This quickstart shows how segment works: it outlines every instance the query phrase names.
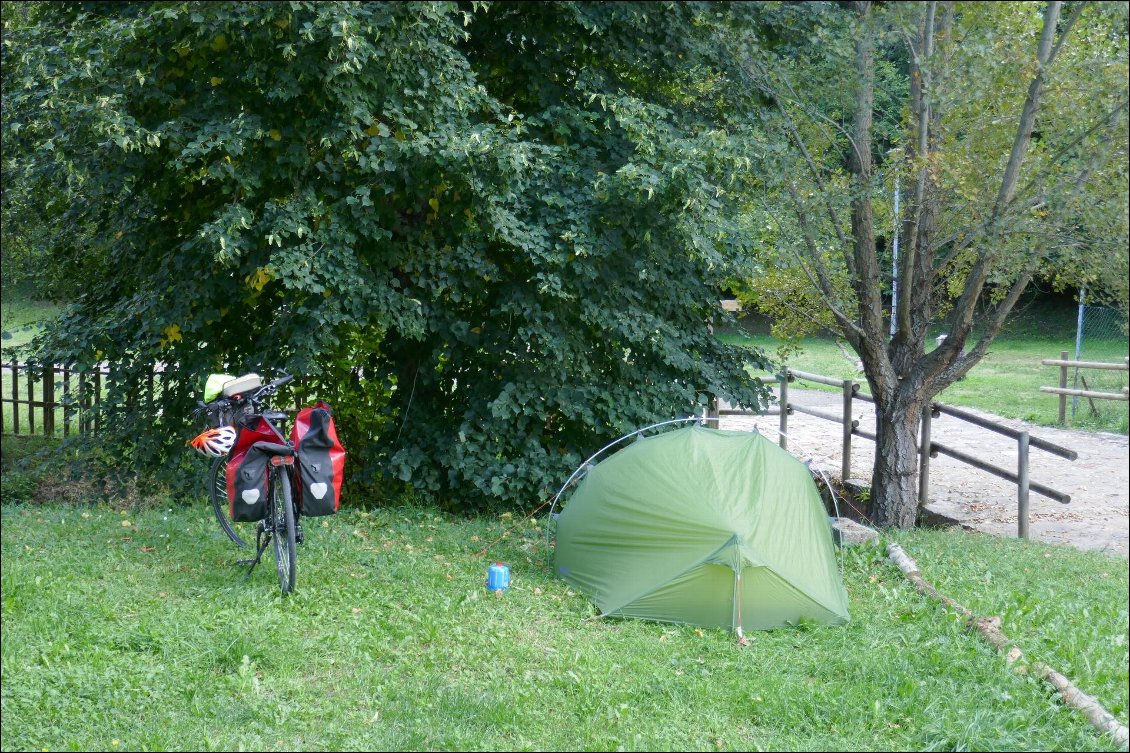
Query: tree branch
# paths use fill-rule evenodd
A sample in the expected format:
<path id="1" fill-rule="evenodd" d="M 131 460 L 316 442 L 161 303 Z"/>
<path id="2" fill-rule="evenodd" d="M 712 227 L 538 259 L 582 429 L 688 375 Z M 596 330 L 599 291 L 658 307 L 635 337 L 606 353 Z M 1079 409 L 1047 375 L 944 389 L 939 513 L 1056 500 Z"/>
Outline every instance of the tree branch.
<path id="1" fill-rule="evenodd" d="M 868 22 L 870 2 L 856 2 L 853 9 L 861 16 L 865 28 L 861 30 L 856 43 L 856 71 L 859 79 L 853 127 L 854 143 L 858 146 L 853 150 L 849 165 L 853 180 L 851 225 L 853 240 L 854 269 L 853 280 L 863 329 L 869 340 L 883 342 L 883 325 L 879 275 L 874 236 L 874 220 L 871 196 L 872 191 L 871 134 L 874 92 L 874 50 Z"/>
<path id="2" fill-rule="evenodd" d="M 905 340 L 911 336 L 911 314 L 912 274 L 916 261 L 916 253 L 919 246 L 919 230 L 929 176 L 929 142 L 930 106 L 928 99 L 926 75 L 928 61 L 933 52 L 934 19 L 936 10 L 936 2 L 929 2 L 927 6 L 922 32 L 920 49 L 912 54 L 913 59 L 911 77 L 912 99 L 912 110 L 918 117 L 916 152 L 912 156 L 919 162 L 914 201 L 908 204 L 908 222 L 905 228 L 906 249 L 898 271 L 899 277 L 899 290 L 897 336 Z"/>
<path id="3" fill-rule="evenodd" d="M 1029 85 L 1008 161 L 991 215 L 986 223 L 986 229 L 991 229 L 1010 206 L 1015 195 L 1020 169 L 1030 143 L 1036 115 L 1043 92 L 1044 77 L 1055 34 L 1061 3 L 1055 0 L 1047 4 L 1044 16 L 1044 26 L 1037 52 L 1038 70 Z M 951 332 L 943 346 L 934 351 L 948 361 L 955 360 L 971 330 L 973 309 L 982 291 L 993 263 L 993 252 L 986 248 L 980 252 L 966 279 L 965 285 L 951 316 Z"/>
<path id="4" fill-rule="evenodd" d="M 823 198 L 826 211 L 833 231 L 845 254 L 850 273 L 855 277 L 854 261 L 847 251 L 851 246 L 837 219 L 835 210 L 831 203 L 831 194 L 821 172 L 777 91 L 768 82 L 768 74 L 760 64 L 755 61 L 751 63 L 757 67 L 765 83 L 759 85 L 744 61 L 741 67 L 748 76 L 765 94 L 771 98 L 784 118 L 785 126 L 804 159 Z"/>
<path id="5" fill-rule="evenodd" d="M 816 272 L 815 279 L 804 264 L 804 257 L 794 251 L 811 283 L 821 293 L 845 335 L 853 345 L 864 340 L 864 333 L 855 322 L 846 315 L 836 303 L 835 289 L 832 284 L 826 268 L 822 262 L 816 242 L 808 230 L 810 222 L 802 201 L 794 185 L 790 182 L 786 184 L 796 212 L 802 237 L 808 252 L 808 257 Z"/>
<path id="6" fill-rule="evenodd" d="M 1049 159 L 1046 166 L 1032 175 L 1023 187 L 1017 191 L 1017 195 L 1027 194 L 1036 184 L 1046 179 L 1050 169 L 1060 162 L 1087 138 L 1106 126 L 1110 126 L 1120 112 L 1130 106 L 1130 100 L 1122 98 L 1103 116 Z M 967 237 L 963 242 L 952 248 L 935 267 L 935 274 L 939 274 L 990 225 L 987 220 L 974 228 L 966 227 L 947 236 L 934 244 L 939 249 L 954 242 L 963 234 Z M 1021 208 L 1026 208 L 1033 202 L 1026 202 Z"/>
<path id="7" fill-rule="evenodd" d="M 1030 83 L 1010 155 L 1001 183 L 992 215 L 999 215 L 1011 202 L 1015 194 L 1021 165 L 1026 155 L 1043 91 L 1044 80 L 1059 14 L 1062 2 L 1049 2 L 1045 11 L 1044 27 L 1037 53 L 1038 70 L 1035 76 Z"/>
<path id="8" fill-rule="evenodd" d="M 909 357 L 917 358 L 922 355 L 926 331 L 933 316 L 934 282 L 932 274 L 936 247 L 935 242 L 943 198 L 936 174 L 931 172 L 927 177 L 930 182 L 916 229 L 914 266 L 911 270 L 910 300 L 910 327 L 905 336 Z M 928 82 L 933 91 L 942 91 L 944 76 L 948 73 L 952 52 L 952 36 L 955 11 L 953 2 L 944 2 L 940 20 L 936 18 L 935 42 L 931 57 L 932 70 Z M 938 101 L 932 99 L 929 103 L 929 136 L 926 147 L 933 152 L 942 133 L 942 112 Z M 925 95 L 932 96 L 928 90 Z"/>
<path id="9" fill-rule="evenodd" d="M 978 617 L 962 604 L 936 590 L 923 576 L 917 563 L 895 542 L 887 546 L 888 557 L 904 574 L 918 592 L 940 601 L 964 619 L 967 629 L 978 631 L 983 639 L 999 651 L 1004 652 L 1009 665 L 1022 674 L 1031 670 L 1033 674 L 1053 686 L 1067 706 L 1081 712 L 1096 730 L 1109 736 L 1118 745 L 1125 747 L 1130 739 L 1130 730 L 1111 714 L 1094 698 L 1084 693 L 1064 676 L 1040 662 L 1020 663 L 1024 653 L 1000 630 L 1000 617 Z"/>
<path id="10" fill-rule="evenodd" d="M 1081 16 L 1084 9 L 1090 3 L 1083 1 L 1079 1 L 1073 6 L 1072 11 L 1065 21 L 1060 35 L 1046 61 L 1044 67 L 1050 66 L 1055 60 L 1072 28 Z"/>
<path id="11" fill-rule="evenodd" d="M 960 356 L 947 368 L 943 366 L 936 375 L 933 371 L 934 363 L 927 364 L 927 379 L 937 376 L 936 384 L 938 391 L 952 384 L 971 370 L 986 354 L 990 345 L 995 339 L 1020 296 L 1027 287 L 1038 265 L 1038 261 L 1033 261 L 1013 284 L 1006 296 L 988 316 L 986 328 L 973 349 Z M 944 346 L 950 344 L 948 337 Z"/>
<path id="12" fill-rule="evenodd" d="M 858 155 L 860 148 L 853 136 L 848 130 L 831 118 L 818 112 L 814 112 L 804 105 L 800 99 L 786 73 L 782 72 L 780 75 L 792 96 L 787 101 L 799 109 L 814 123 L 824 121 L 847 139 L 853 151 Z M 831 143 L 835 140 L 826 128 L 822 131 L 828 138 Z"/>

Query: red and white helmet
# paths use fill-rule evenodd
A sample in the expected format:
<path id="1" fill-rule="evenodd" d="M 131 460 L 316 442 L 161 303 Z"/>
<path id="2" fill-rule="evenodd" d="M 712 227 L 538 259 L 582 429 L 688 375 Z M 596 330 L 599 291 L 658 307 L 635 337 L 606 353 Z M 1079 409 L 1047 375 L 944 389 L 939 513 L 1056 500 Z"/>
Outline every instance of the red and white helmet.
<path id="1" fill-rule="evenodd" d="M 211 428 L 203 432 L 189 442 L 192 447 L 203 454 L 213 457 L 220 457 L 228 454 L 235 444 L 237 433 L 232 426 L 223 426 L 218 428 Z"/>

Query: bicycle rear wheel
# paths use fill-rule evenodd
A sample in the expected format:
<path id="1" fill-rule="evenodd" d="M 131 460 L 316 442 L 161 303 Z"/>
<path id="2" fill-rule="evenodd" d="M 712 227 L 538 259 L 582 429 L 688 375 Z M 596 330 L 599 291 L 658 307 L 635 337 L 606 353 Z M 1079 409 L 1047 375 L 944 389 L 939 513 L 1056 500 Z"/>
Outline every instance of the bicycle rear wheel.
<path id="1" fill-rule="evenodd" d="M 230 520 L 228 511 L 229 503 L 227 492 L 226 473 L 228 462 L 228 456 L 223 456 L 216 459 L 211 466 L 208 485 L 210 498 L 215 516 L 221 528 L 230 540 L 242 547 L 250 547 L 249 543 L 241 536 L 235 524 Z"/>
<path id="2" fill-rule="evenodd" d="M 296 576 L 296 525 L 289 472 L 281 469 L 272 471 L 273 480 L 271 492 L 271 519 L 273 526 L 272 542 L 280 586 L 283 594 L 294 591 Z"/>

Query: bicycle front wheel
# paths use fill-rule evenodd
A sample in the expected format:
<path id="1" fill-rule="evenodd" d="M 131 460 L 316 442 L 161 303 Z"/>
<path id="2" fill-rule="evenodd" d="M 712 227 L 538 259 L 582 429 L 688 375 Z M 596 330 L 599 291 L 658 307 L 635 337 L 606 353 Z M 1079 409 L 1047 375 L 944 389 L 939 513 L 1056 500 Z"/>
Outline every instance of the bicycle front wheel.
<path id="1" fill-rule="evenodd" d="M 228 538 L 239 546 L 248 547 L 248 542 L 242 538 L 236 527 L 230 519 L 228 510 L 229 502 L 227 493 L 226 474 L 229 457 L 221 456 L 214 461 L 211 467 L 208 484 L 211 503 L 216 518 L 221 528 Z"/>
<path id="2" fill-rule="evenodd" d="M 294 591 L 296 576 L 296 525 L 290 478 L 286 470 L 275 470 L 271 493 L 271 518 L 273 525 L 272 543 L 280 585 L 283 594 Z"/>

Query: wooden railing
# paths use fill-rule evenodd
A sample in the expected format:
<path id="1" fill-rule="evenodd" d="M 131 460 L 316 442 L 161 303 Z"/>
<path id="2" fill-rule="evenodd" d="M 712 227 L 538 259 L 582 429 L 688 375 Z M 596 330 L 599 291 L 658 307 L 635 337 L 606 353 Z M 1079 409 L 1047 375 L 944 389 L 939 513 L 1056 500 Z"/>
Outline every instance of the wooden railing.
<path id="1" fill-rule="evenodd" d="M 1060 425 L 1065 425 L 1067 396 L 1085 397 L 1090 400 L 1099 399 L 1123 401 L 1130 401 L 1130 389 L 1123 387 L 1122 391 L 1117 393 L 1113 392 L 1094 391 L 1087 388 L 1086 379 L 1083 380 L 1084 390 L 1066 388 L 1068 368 L 1130 371 L 1130 358 L 1124 359 L 1123 363 L 1090 362 L 1068 360 L 1068 351 L 1061 351 L 1060 359 L 1043 359 L 1041 365 L 1060 366 L 1059 387 L 1040 386 L 1040 391 L 1059 395 L 1059 409 L 1058 418 Z M 1094 406 L 1092 401 L 1092 411 Z"/>
<path id="2" fill-rule="evenodd" d="M 1073 461 L 1078 457 L 1077 452 L 1040 438 L 1031 436 L 1027 430 L 1017 430 L 962 409 L 934 402 L 922 412 L 919 439 L 919 506 L 926 506 L 929 490 L 930 459 L 942 454 L 1016 484 L 1018 507 L 1018 535 L 1022 538 L 1029 538 L 1029 494 L 1035 492 L 1065 505 L 1071 501 L 1070 495 L 1029 479 L 1029 453 L 1033 447 Z M 842 424 L 841 480 L 852 479 L 852 437 L 856 436 L 876 442 L 876 434 L 859 427 L 859 421 L 852 418 L 853 401 L 858 400 L 874 403 L 873 397 L 859 391 L 860 385 L 851 379 L 840 379 L 796 370 L 788 369 L 784 375 L 777 375 L 779 390 L 778 408 L 759 415 L 779 414 L 779 445 L 787 450 L 788 438 L 788 416 L 796 412 Z M 1017 472 L 986 462 L 954 448 L 931 440 L 932 420 L 944 415 L 950 416 L 1017 440 Z M 840 388 L 842 395 L 842 414 L 837 414 L 797 404 L 789 398 L 789 383 L 797 379 Z M 715 410 L 713 415 L 753 415 L 745 410 Z"/>

